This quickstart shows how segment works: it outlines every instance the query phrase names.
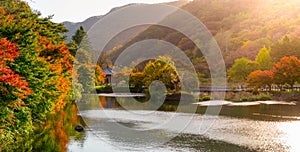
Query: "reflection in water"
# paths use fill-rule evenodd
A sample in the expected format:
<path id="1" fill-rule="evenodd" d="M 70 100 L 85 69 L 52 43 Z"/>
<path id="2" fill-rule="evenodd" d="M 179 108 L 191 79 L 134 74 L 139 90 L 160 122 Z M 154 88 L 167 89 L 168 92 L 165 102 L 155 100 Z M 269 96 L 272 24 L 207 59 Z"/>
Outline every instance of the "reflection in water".
<path id="1" fill-rule="evenodd" d="M 32 137 L 33 140 L 32 147 L 31 151 L 55 152 L 66 151 L 68 143 L 71 141 L 71 142 L 78 141 L 78 142 L 83 141 L 84 135 L 75 131 L 74 128 L 79 122 L 80 121 L 80 117 L 76 116 L 78 111 L 76 105 L 68 105 L 65 109 L 54 115 L 49 116 L 49 117 L 46 122 L 46 125 L 40 128 L 39 129 L 36 133 L 34 137 Z M 31 139 L 27 140 L 30 141 Z M 22 151 L 21 148 L 20 151 Z"/>
<path id="2" fill-rule="evenodd" d="M 282 134 L 281 138 L 277 139 L 280 141 L 278 142 L 286 143 L 287 145 L 287 149 L 289 149 L 289 151 L 298 152 L 300 151 L 300 146 L 299 142 L 300 136 L 300 122 L 284 122 L 286 123 L 282 123 L 278 124 L 277 128 L 282 132 Z"/>
<path id="3" fill-rule="evenodd" d="M 81 103 L 81 114 L 92 131 L 87 131 L 85 142 L 80 146 L 71 140 L 68 149 L 72 151 L 300 151 L 300 147 L 297 142 L 300 135 L 300 121 L 297 120 L 300 118 L 300 110 L 299 105 L 261 105 L 237 107 L 233 106 L 223 107 L 221 113 L 222 116 L 208 116 L 202 115 L 206 109 L 205 107 L 198 107 L 197 111 L 199 114 L 195 115 L 189 125 L 183 130 L 177 129 L 181 127 L 169 125 L 160 125 L 172 117 L 184 120 L 193 114 L 139 110 L 134 110 L 129 112 L 123 109 L 118 102 L 126 102 L 126 99 L 118 100 L 114 98 L 106 98 L 100 97 L 100 101 Z M 214 120 L 215 122 L 211 128 L 206 132 L 202 134 L 200 131 L 201 124 Z M 163 105 L 159 110 L 168 111 L 175 111 L 177 106 Z M 146 134 L 136 132 L 137 130 L 151 132 Z M 132 104 L 132 109 L 139 109 L 138 105 Z M 165 142 L 161 142 L 168 138 L 172 137 L 172 140 Z M 187 105 L 187 107 L 196 105 Z"/>

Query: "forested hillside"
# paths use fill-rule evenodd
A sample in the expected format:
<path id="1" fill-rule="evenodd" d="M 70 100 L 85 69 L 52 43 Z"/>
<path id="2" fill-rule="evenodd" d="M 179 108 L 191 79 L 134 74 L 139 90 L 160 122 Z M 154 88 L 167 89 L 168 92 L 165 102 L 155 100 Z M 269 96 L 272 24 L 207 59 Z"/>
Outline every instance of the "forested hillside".
<path id="1" fill-rule="evenodd" d="M 100 15 L 98 16 L 94 16 L 89 18 L 84 21 L 76 23 L 67 21 L 63 22 L 63 23 L 69 31 L 64 34 L 66 37 L 67 35 L 67 41 L 68 43 L 71 39 L 71 36 L 73 36 L 78 28 L 79 29 L 80 25 L 81 26 L 87 31 L 97 22 L 102 19 L 105 15 Z M 179 0 L 181 1 L 176 1 L 168 3 L 165 4 L 171 5 L 177 7 L 183 6 L 183 5 L 187 3 L 187 0 Z M 127 6 L 135 5 L 137 4 L 129 4 L 124 6 L 113 8 L 110 12 L 106 13 L 109 14 L 115 11 L 123 8 Z M 120 42 L 121 43 L 122 43 L 121 39 Z"/>
<path id="2" fill-rule="evenodd" d="M 182 9 L 186 10 L 201 20 L 213 35 L 217 41 L 223 53 L 227 68 L 230 68 L 236 59 L 243 57 L 254 60 L 260 49 L 264 47 L 272 47 L 271 55 L 277 61 L 287 53 L 286 55 L 300 56 L 299 49 L 300 48 L 296 47 L 299 43 L 300 27 L 300 2 L 296 0 L 279 1 L 265 0 L 267 1 L 253 0 L 233 0 L 229 1 L 217 0 L 195 0 L 183 6 Z M 112 60 L 114 60 L 122 50 L 128 46 L 144 39 L 154 38 L 161 39 L 171 42 L 182 49 L 188 54 L 191 54 L 192 50 L 194 50 L 194 45 L 186 37 L 174 30 L 163 27 L 151 26 L 128 43 L 116 50 L 110 51 L 109 55 Z M 284 37 L 288 39 L 289 44 L 282 46 L 283 48 L 279 48 L 278 44 L 283 42 Z M 294 46 L 295 49 L 289 49 L 283 47 L 288 45 Z M 194 60 L 194 64 L 204 61 L 197 59 L 199 60 Z M 189 23 L 187 23 L 186 28 L 189 28 Z M 203 71 L 205 68 L 201 67 Z M 279 52 L 285 52 L 280 54 Z M 120 44 L 115 44 L 116 46 Z"/>

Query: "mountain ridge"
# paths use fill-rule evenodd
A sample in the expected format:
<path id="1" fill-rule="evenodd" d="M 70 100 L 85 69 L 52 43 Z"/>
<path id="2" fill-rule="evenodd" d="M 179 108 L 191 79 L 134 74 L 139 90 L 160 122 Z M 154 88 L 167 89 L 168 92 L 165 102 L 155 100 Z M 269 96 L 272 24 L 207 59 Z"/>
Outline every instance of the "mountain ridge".
<path id="1" fill-rule="evenodd" d="M 236 59 L 243 57 L 254 60 L 261 48 L 266 47 L 271 47 L 282 39 L 287 36 L 291 39 L 300 39 L 300 12 L 300 1 L 293 0 L 279 1 L 267 0 L 263 1 L 257 0 L 232 0 L 228 1 L 220 0 L 195 0 L 187 3 L 181 1 L 173 2 L 173 5 L 181 6 L 181 9 L 190 13 L 199 19 L 204 24 L 214 37 L 222 51 L 227 68 L 231 67 Z M 152 26 L 152 27 L 140 33 L 137 36 L 128 38 L 127 34 L 122 35 L 104 50 L 109 52 L 107 56 L 112 61 L 124 50 L 131 45 L 137 42 L 147 39 L 157 39 L 170 42 L 182 49 L 187 53 L 193 55 L 195 53 L 193 44 L 187 38 L 180 36 L 180 32 L 174 31 L 161 27 Z M 194 64 L 201 66 L 202 59 L 195 59 Z M 189 23 L 187 23 L 185 28 L 189 29 Z M 123 37 L 129 39 L 129 41 L 124 41 Z M 125 47 L 119 47 L 119 45 L 123 45 Z M 130 32 L 136 32 L 134 29 Z M 295 56 L 299 56 L 299 54 L 294 54 Z M 206 68 L 198 68 L 202 70 Z"/>
<path id="2" fill-rule="evenodd" d="M 144 3 L 131 3 L 126 5 L 112 8 L 109 12 L 103 15 L 99 15 L 90 17 L 81 22 L 75 22 L 65 21 L 61 23 L 64 24 L 69 31 L 63 35 L 67 37 L 66 42 L 70 42 L 71 38 L 75 33 L 77 29 L 81 26 L 86 30 L 84 31 L 88 31 L 94 24 L 100 20 L 105 16 L 113 12 L 118 10 L 129 6 L 142 4 Z M 164 4 L 170 5 L 176 7 L 180 7 L 184 5 L 190 1 L 186 0 L 177 0 L 179 1 L 174 0 L 173 2 L 161 3 Z"/>

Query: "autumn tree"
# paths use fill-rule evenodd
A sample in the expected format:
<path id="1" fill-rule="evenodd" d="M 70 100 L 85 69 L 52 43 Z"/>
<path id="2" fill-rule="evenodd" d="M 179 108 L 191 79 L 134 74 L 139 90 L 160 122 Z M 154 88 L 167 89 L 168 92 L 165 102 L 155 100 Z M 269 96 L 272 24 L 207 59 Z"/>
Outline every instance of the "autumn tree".
<path id="1" fill-rule="evenodd" d="M 281 58 L 279 62 L 277 62 L 274 66 L 274 82 L 279 85 L 283 85 L 287 84 L 292 87 L 293 87 L 296 82 L 300 82 L 300 61 L 297 57 L 293 56 L 289 56 L 291 57 L 285 57 Z"/>
<path id="2" fill-rule="evenodd" d="M 0 39 L 0 96 L 2 101 L 7 103 L 14 102 L 18 102 L 22 101 L 22 103 L 13 103 L 20 106 L 21 104 L 25 105 L 25 104 L 21 99 L 27 98 L 25 97 L 31 93 L 30 89 L 28 88 L 28 84 L 21 76 L 17 74 L 7 66 L 7 62 L 14 62 L 14 59 L 18 57 L 19 53 L 17 52 L 18 48 L 17 49 L 16 44 L 12 43 L 6 39 L 4 39 L 6 38 Z"/>
<path id="3" fill-rule="evenodd" d="M 144 84 L 143 79 L 144 81 L 144 72 L 142 71 L 138 71 L 138 69 L 137 68 L 133 68 L 135 69 L 131 70 L 129 78 L 129 84 L 130 86 L 135 88 L 138 92 L 141 92 L 143 90 Z"/>
<path id="4" fill-rule="evenodd" d="M 156 59 L 157 60 L 151 61 L 149 62 L 144 69 L 144 77 L 143 82 L 147 88 L 148 87 L 149 87 L 152 82 L 156 80 L 158 80 L 164 83 L 167 89 L 168 93 L 172 93 L 176 92 L 180 90 L 180 81 L 174 63 L 170 57 L 165 56 L 161 56 Z"/>
<path id="5" fill-rule="evenodd" d="M 8 0 L 1 3 L 4 8 L 4 12 L 0 17 L 1 24 L 0 29 L 0 37 L 6 37 L 10 40 L 17 43 L 17 47 L 19 48 L 20 56 L 16 58 L 14 63 L 10 64 L 11 68 L 27 80 L 31 89 L 32 89 L 33 93 L 25 102 L 33 111 L 33 116 L 38 119 L 46 117 L 45 112 L 46 113 L 52 110 L 54 105 L 58 106 L 63 106 L 66 102 L 67 98 L 71 96 L 71 88 L 72 58 L 64 41 L 64 37 L 60 35 L 66 31 L 65 27 L 61 24 L 57 24 L 50 21 L 51 18 L 39 18 L 39 14 L 32 12 L 29 6 L 24 2 L 12 0 Z"/>
<path id="6" fill-rule="evenodd" d="M 43 123 L 49 113 L 57 111 L 66 105 L 66 103 L 71 102 L 72 92 L 71 88 L 72 68 L 72 61 L 73 59 L 64 41 L 63 33 L 67 31 L 65 27 L 61 24 L 54 23 L 50 21 L 51 17 L 41 18 L 39 13 L 34 13 L 26 3 L 19 0 L 8 0 L 6 1 L 1 1 L 0 14 L 0 38 L 6 38 L 7 42 L 8 43 L 12 42 L 18 50 L 18 56 L 12 61 L 7 62 L 6 69 L 11 69 L 7 74 L 15 79 L 19 79 L 22 84 L 18 84 L 17 90 L 20 91 L 27 87 L 31 90 L 30 95 L 26 95 L 21 101 L 10 103 L 14 106 L 13 110 L 8 113 L 1 113 L 6 110 L 1 110 L 0 116 L 7 124 L 1 124 L 1 132 L 4 132 L 4 136 L 0 136 L 0 142 L 3 142 L 2 137 L 5 137 L 6 145 L 12 144 L 16 146 L 25 138 L 18 138 L 20 137 L 29 136 L 29 134 L 33 133 L 33 124 L 38 124 Z M 3 94 L 1 101 L 10 102 L 9 96 Z M 10 107 L 2 103 L 1 108 L 6 109 Z M 14 127 L 24 128 L 22 130 L 14 129 Z M 7 84 L 8 80 L 6 78 L 2 80 Z M 9 86 L 5 84 L 4 90 L 9 88 Z M 15 107 L 20 104 L 20 108 Z M 9 114 L 9 118 L 4 116 Z M 18 83 L 13 82 L 14 85 Z"/>
<path id="7" fill-rule="evenodd" d="M 263 70 L 265 71 L 260 70 L 256 70 L 256 71 L 250 73 L 248 77 L 247 78 L 247 84 L 250 86 L 254 87 L 255 90 L 259 89 L 259 88 L 267 86 L 269 89 L 270 91 L 271 89 L 271 87 L 273 83 L 273 79 L 274 75 L 273 71 L 269 70 Z"/>
<path id="8" fill-rule="evenodd" d="M 268 70 L 272 69 L 273 64 L 272 61 L 270 54 L 271 49 L 269 48 L 263 47 L 259 52 L 255 59 L 255 60 L 258 64 L 260 70 Z"/>
<path id="9" fill-rule="evenodd" d="M 102 68 L 98 65 L 96 65 L 95 74 L 95 84 L 98 86 L 104 83 L 105 83 L 105 78 L 106 74 L 102 71 Z"/>
<path id="10" fill-rule="evenodd" d="M 24 102 L 28 95 L 29 95 L 33 92 L 28 87 L 28 82 L 26 82 L 24 78 L 14 72 L 7 64 L 9 62 L 14 62 L 14 59 L 20 55 L 16 46 L 16 44 L 12 43 L 6 39 L 0 39 L 0 102 L 0 131 L 1 135 L 0 137 L 0 141 L 6 140 L 6 142 L 2 144 L 4 147 L 0 146 L 0 149 L 6 148 L 5 147 L 6 144 L 12 144 L 15 142 L 20 142 L 17 140 L 13 142 L 13 137 L 22 135 L 29 136 L 29 132 L 33 130 L 32 125 L 31 114 L 27 104 Z"/>
<path id="11" fill-rule="evenodd" d="M 229 69 L 228 74 L 230 78 L 233 82 L 240 83 L 244 83 L 248 75 L 252 72 L 258 69 L 258 67 L 257 63 L 246 58 L 242 58 L 235 60 L 235 62 L 231 68 Z"/>

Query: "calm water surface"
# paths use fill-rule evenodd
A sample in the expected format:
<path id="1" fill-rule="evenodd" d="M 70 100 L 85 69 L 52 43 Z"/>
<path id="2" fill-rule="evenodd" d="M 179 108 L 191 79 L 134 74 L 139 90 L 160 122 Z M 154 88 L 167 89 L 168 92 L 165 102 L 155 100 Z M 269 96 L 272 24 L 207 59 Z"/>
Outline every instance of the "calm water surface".
<path id="1" fill-rule="evenodd" d="M 121 108 L 115 98 L 107 97 L 100 97 L 100 101 L 88 102 L 79 103 L 80 114 L 84 121 L 86 126 L 86 131 L 82 133 L 83 139 L 79 140 L 71 136 L 67 148 L 68 151 L 82 151 L 86 152 L 97 151 L 111 152 L 112 151 L 284 151 L 291 151 L 300 152 L 300 146 L 299 142 L 300 134 L 300 105 L 266 105 L 266 104 L 251 106 L 235 107 L 223 106 L 219 116 L 203 115 L 207 107 L 198 107 L 197 114 L 192 114 L 176 112 L 171 111 L 177 108 L 173 106 L 165 106 L 160 109 L 170 112 L 159 111 L 139 110 L 137 106 L 134 110 L 127 111 Z M 177 124 L 169 121 L 172 118 L 176 118 Z M 188 124 L 185 122 L 191 119 Z M 198 105 L 188 105 L 192 107 Z M 203 126 L 208 128 L 203 130 Z M 211 124 L 213 125 L 205 126 L 207 124 Z M 186 124 L 179 124 L 183 122 Z"/>

